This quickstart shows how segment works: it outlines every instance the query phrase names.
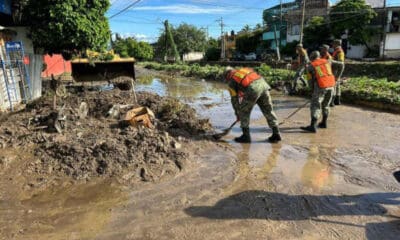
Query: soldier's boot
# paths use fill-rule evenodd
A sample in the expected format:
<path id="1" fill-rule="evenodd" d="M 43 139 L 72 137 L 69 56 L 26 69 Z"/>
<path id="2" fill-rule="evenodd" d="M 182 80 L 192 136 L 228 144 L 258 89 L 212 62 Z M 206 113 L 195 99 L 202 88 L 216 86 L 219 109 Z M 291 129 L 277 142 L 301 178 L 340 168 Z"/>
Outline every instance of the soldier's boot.
<path id="1" fill-rule="evenodd" d="M 334 102 L 335 105 L 341 105 L 340 96 L 336 96 Z"/>
<path id="2" fill-rule="evenodd" d="M 302 130 L 314 133 L 318 132 L 317 131 L 317 120 L 316 118 L 312 118 L 311 120 L 311 124 L 310 125 L 305 127 L 301 127 Z"/>
<path id="3" fill-rule="evenodd" d="M 319 128 L 327 128 L 327 123 L 328 115 L 323 115 L 323 119 L 322 120 L 318 125 Z"/>
<path id="4" fill-rule="evenodd" d="M 280 133 L 278 127 L 273 127 L 272 130 L 272 135 L 268 138 L 268 142 L 272 143 L 276 143 L 282 140 L 281 139 Z"/>
<path id="5" fill-rule="evenodd" d="M 241 136 L 234 139 L 236 142 L 243 143 L 250 143 L 251 141 L 250 133 L 249 128 L 242 128 L 242 130 L 243 134 Z"/>

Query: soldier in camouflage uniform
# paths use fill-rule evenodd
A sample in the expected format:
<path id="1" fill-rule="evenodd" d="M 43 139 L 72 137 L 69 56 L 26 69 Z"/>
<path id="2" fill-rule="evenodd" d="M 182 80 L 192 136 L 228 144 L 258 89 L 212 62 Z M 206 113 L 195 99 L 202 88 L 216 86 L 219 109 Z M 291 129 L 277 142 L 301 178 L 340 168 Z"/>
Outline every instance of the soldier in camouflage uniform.
<path id="1" fill-rule="evenodd" d="M 324 44 L 324 46 L 323 44 L 320 48 L 321 59 L 322 58 L 329 60 L 332 60 L 332 57 L 330 53 L 329 52 L 329 47 L 330 49 L 329 45 Z"/>
<path id="2" fill-rule="evenodd" d="M 339 38 L 333 41 L 333 45 L 334 51 L 332 55 L 333 60 L 338 61 L 343 63 L 342 65 L 333 67 L 334 74 L 336 81 L 336 85 L 334 89 L 334 95 L 332 103 L 331 101 L 331 106 L 338 105 L 342 104 L 341 103 L 340 98 L 341 100 L 341 78 L 344 71 L 344 68 L 345 54 L 341 46 L 342 42 Z"/>
<path id="3" fill-rule="evenodd" d="M 311 124 L 306 127 L 301 127 L 303 130 L 315 133 L 317 132 L 317 122 L 321 114 L 321 107 L 323 119 L 318 125 L 318 127 L 323 128 L 327 128 L 327 121 L 329 114 L 330 110 L 329 106 L 333 96 L 335 83 L 335 79 L 332 71 L 331 64 L 340 66 L 344 63 L 320 58 L 320 53 L 317 51 L 315 51 L 310 54 L 311 61 L 310 65 L 307 70 L 308 74 L 311 78 L 312 97 L 310 109 L 311 111 Z"/>
<path id="4" fill-rule="evenodd" d="M 225 77 L 228 82 L 229 80 L 229 89 L 231 96 L 231 102 L 238 120 L 240 120 L 243 134 L 239 137 L 235 138 L 235 142 L 251 142 L 251 139 L 249 130 L 250 114 L 255 104 L 258 104 L 263 114 L 267 120 L 267 122 L 273 133 L 268 139 L 269 142 L 275 143 L 282 140 L 281 138 L 278 126 L 278 121 L 273 109 L 272 100 L 269 91 L 270 87 L 264 79 L 253 70 L 248 68 L 243 68 L 236 70 L 232 68 L 228 67 L 225 72 Z"/>
<path id="5" fill-rule="evenodd" d="M 296 45 L 297 61 L 296 60 L 297 66 L 297 70 L 295 76 L 293 80 L 293 85 L 291 90 L 291 94 L 295 93 L 297 90 L 297 83 L 300 79 L 303 85 L 303 86 L 307 86 L 307 84 L 304 78 L 303 79 L 303 75 L 309 62 L 309 58 L 306 50 L 304 49 L 302 44 L 300 43 Z"/>

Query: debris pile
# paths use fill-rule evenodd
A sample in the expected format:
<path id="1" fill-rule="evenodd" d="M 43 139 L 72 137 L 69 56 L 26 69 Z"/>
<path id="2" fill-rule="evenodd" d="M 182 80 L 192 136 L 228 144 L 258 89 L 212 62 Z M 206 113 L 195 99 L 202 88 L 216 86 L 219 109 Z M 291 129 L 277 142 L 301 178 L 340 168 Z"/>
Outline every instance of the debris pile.
<path id="1" fill-rule="evenodd" d="M 33 152 L 34 159 L 27 159 L 25 171 L 27 175 L 33 174 L 43 179 L 54 177 L 70 177 L 76 180 L 89 180 L 96 177 L 114 177 L 119 180 L 128 181 L 157 181 L 164 177 L 175 175 L 184 167 L 190 157 L 190 149 L 182 145 L 189 145 L 193 139 L 206 138 L 204 133 L 212 129 L 207 119 L 198 119 L 195 110 L 177 100 L 143 92 L 137 94 L 137 104 L 129 91 L 112 90 L 103 92 L 84 92 L 68 96 L 58 102 L 63 105 L 56 112 L 52 108 L 52 97 L 44 97 L 28 106 L 26 111 L 11 115 L 0 124 L 0 148 L 29 149 Z M 124 119 L 130 110 L 139 107 L 143 107 L 154 113 L 152 118 L 146 119 L 147 126 L 137 124 L 133 125 Z"/>

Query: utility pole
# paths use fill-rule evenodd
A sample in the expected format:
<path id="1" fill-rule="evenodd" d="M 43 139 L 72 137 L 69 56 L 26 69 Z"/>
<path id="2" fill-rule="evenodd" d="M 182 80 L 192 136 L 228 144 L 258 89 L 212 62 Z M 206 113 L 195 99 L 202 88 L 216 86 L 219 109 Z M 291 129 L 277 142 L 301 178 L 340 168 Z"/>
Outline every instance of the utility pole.
<path id="1" fill-rule="evenodd" d="M 386 41 L 386 36 L 388 21 L 389 21 L 388 16 L 387 6 L 387 2 L 388 1 L 384 0 L 383 4 L 384 14 L 382 28 L 383 26 L 383 30 L 381 44 L 382 48 L 381 51 L 382 51 L 381 56 L 384 60 L 385 59 L 385 55 Z"/>
<path id="2" fill-rule="evenodd" d="M 302 45 L 303 40 L 303 36 L 304 24 L 305 12 L 306 0 L 303 0 L 302 13 L 301 27 L 300 38 L 300 42 Z"/>
<path id="3" fill-rule="evenodd" d="M 224 60 L 225 58 L 225 39 L 224 32 L 223 28 L 224 28 L 223 18 L 222 17 L 218 20 L 215 21 L 219 22 L 219 24 L 221 28 L 221 59 Z"/>
<path id="4" fill-rule="evenodd" d="M 208 40 L 209 36 L 209 33 L 208 26 L 204 27 L 199 28 L 202 30 L 203 30 L 206 36 L 206 40 Z"/>
<path id="5" fill-rule="evenodd" d="M 279 46 L 280 48 L 279 43 L 277 37 L 276 24 L 274 24 L 274 34 L 276 47 L 277 59 L 279 62 L 280 60 L 280 51 Z"/>
<path id="6" fill-rule="evenodd" d="M 283 20 L 282 9 L 282 0 L 280 0 L 280 19 L 279 34 L 279 47 L 281 47 L 282 43 L 282 24 Z"/>

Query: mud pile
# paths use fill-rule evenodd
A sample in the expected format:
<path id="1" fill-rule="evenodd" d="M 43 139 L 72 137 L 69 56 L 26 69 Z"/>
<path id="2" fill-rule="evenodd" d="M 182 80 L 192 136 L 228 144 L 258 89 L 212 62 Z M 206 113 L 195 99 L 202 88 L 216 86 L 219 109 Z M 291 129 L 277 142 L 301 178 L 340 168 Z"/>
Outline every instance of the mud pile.
<path id="1" fill-rule="evenodd" d="M 33 159 L 27 160 L 25 174 L 31 174 L 38 175 L 43 181 L 54 176 L 63 177 L 69 177 L 76 180 L 88 180 L 98 177 L 114 177 L 119 180 L 128 181 L 157 181 L 165 177 L 175 175 L 186 165 L 191 153 L 190 146 L 193 140 L 204 139 L 204 133 L 212 128 L 207 120 L 198 119 L 194 110 L 187 105 L 181 103 L 175 99 L 162 97 L 148 93 L 137 93 L 137 102 L 131 92 L 116 90 L 101 92 L 84 92 L 70 95 L 58 101 L 58 105 L 64 105 L 63 118 L 61 122 L 61 135 L 54 126 L 60 111 L 56 112 L 52 110 L 52 97 L 44 97 L 28 106 L 25 111 L 11 115 L 0 124 L 0 148 L 32 149 Z M 140 106 L 145 106 L 151 109 L 157 117 L 153 121 L 155 128 L 151 129 L 142 126 L 133 127 L 122 120 L 128 110 Z M 88 114 L 83 117 L 78 109 L 84 101 L 88 107 Z M 121 106 L 117 115 L 113 117 L 109 116 L 109 110 L 116 105 Z"/>

